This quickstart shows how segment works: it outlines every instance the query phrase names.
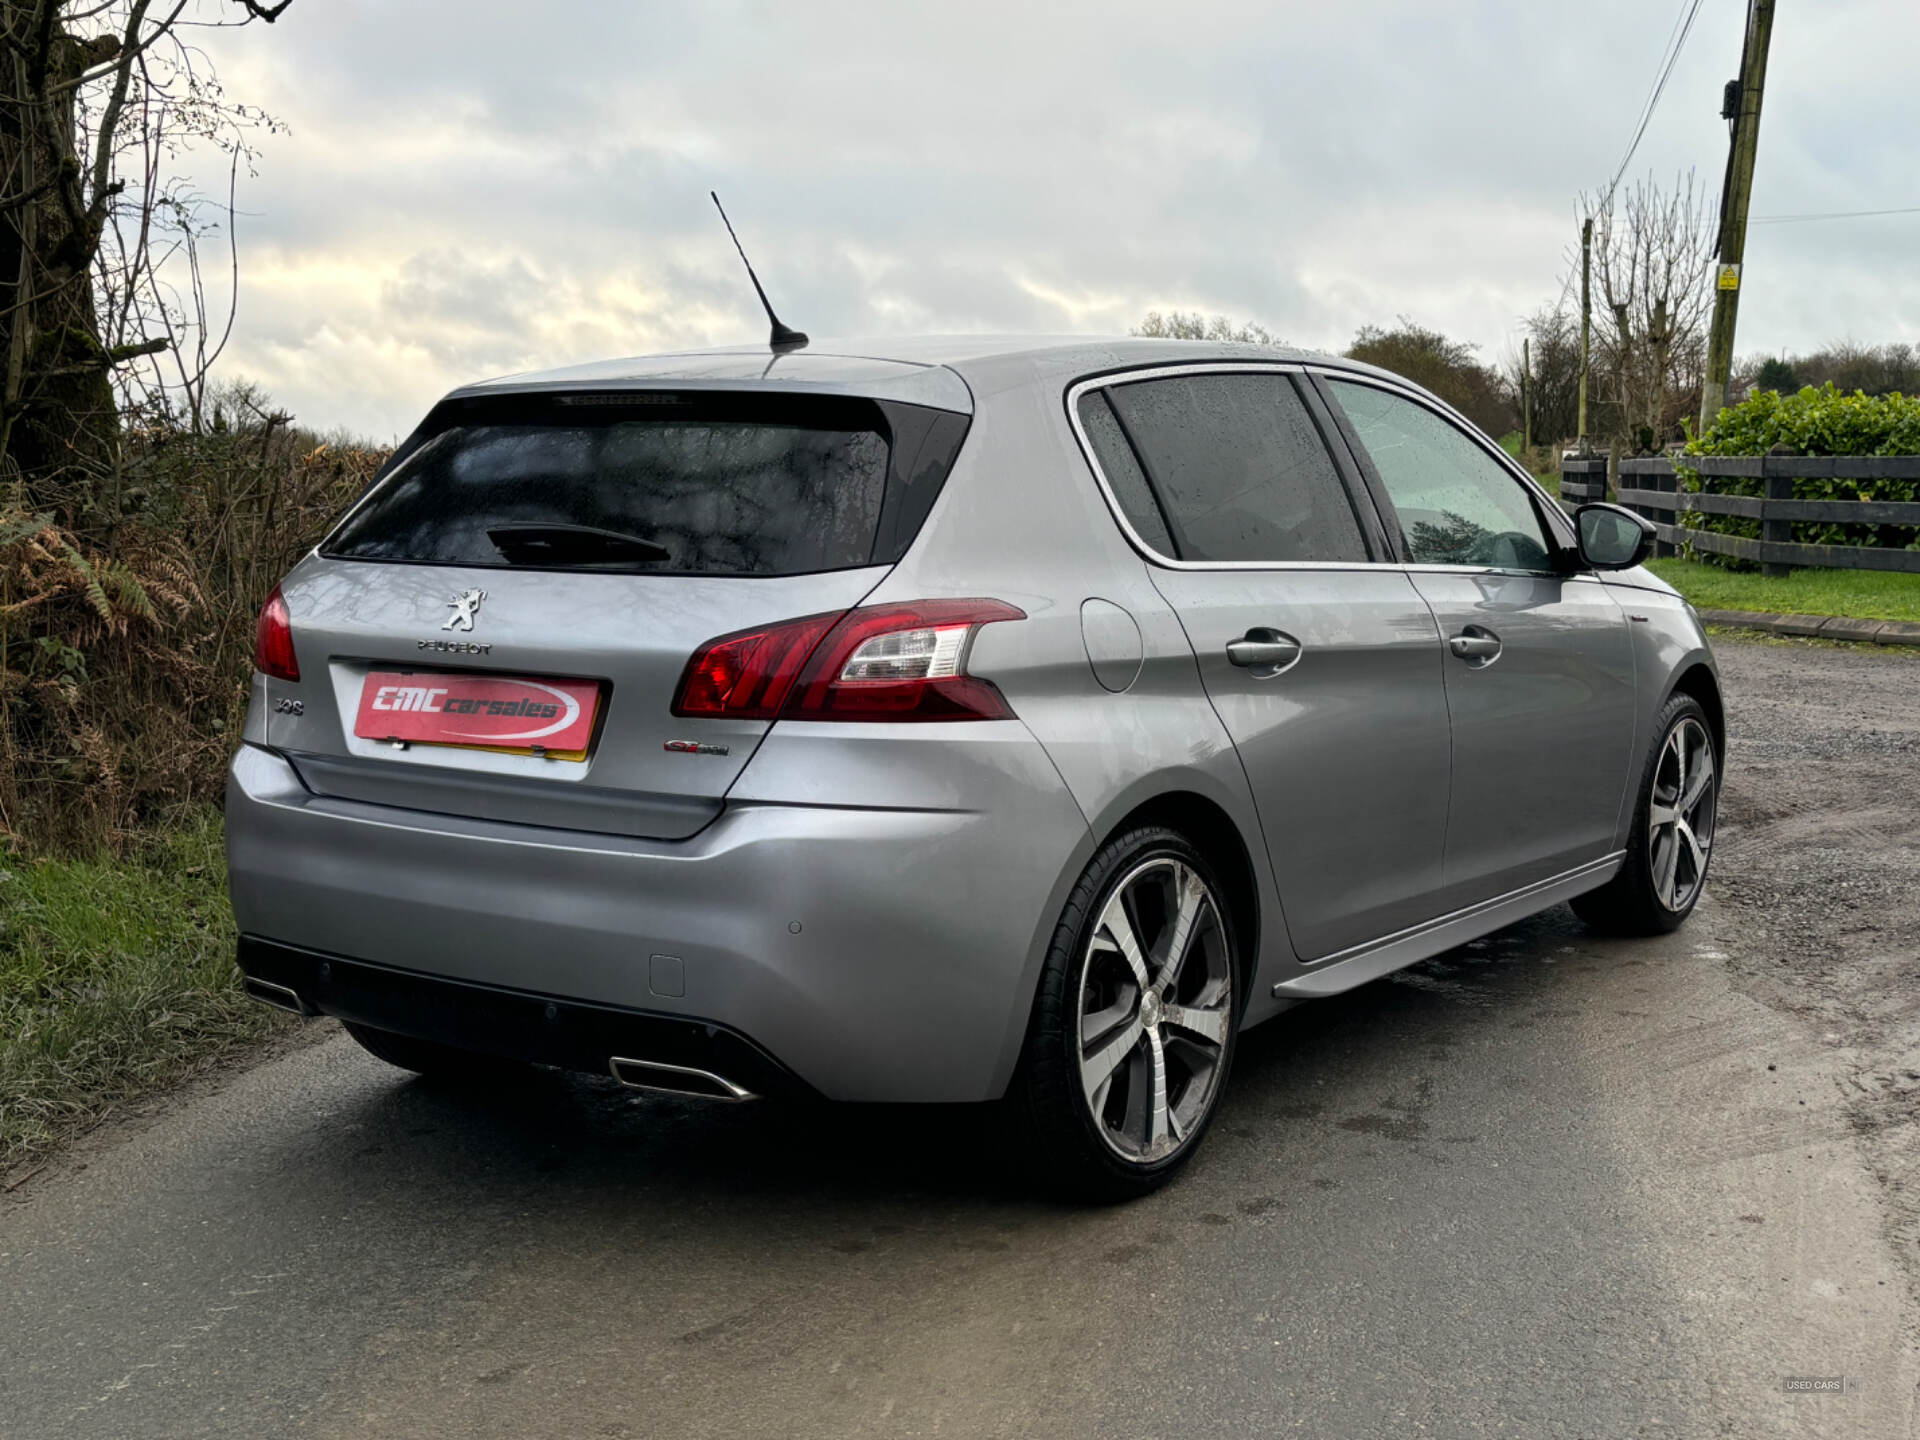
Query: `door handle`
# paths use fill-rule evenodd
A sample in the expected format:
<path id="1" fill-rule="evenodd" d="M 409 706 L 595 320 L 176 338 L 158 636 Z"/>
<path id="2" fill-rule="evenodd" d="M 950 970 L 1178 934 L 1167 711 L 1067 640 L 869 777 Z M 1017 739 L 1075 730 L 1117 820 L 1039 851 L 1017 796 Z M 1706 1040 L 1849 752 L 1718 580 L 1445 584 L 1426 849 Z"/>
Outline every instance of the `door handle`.
<path id="1" fill-rule="evenodd" d="M 1478 626 L 1469 626 L 1460 634 L 1450 637 L 1448 645 L 1454 655 L 1477 666 L 1483 666 L 1492 662 L 1501 653 L 1502 643 L 1495 633 Z"/>
<path id="2" fill-rule="evenodd" d="M 1296 639 L 1277 630 L 1263 627 L 1251 629 L 1241 638 L 1227 642 L 1226 651 L 1230 664 L 1252 670 L 1257 678 L 1269 678 L 1280 673 L 1298 660 L 1302 653 L 1302 646 Z"/>

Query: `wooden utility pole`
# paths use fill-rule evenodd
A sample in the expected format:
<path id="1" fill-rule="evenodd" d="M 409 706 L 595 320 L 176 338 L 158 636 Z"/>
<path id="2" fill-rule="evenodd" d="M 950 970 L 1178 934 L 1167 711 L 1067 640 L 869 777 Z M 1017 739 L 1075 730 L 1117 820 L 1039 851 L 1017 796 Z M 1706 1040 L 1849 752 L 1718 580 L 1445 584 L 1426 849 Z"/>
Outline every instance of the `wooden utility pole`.
<path id="1" fill-rule="evenodd" d="M 1773 0 L 1751 0 L 1738 87 L 1729 87 L 1728 104 L 1723 107 L 1734 128 L 1723 201 L 1715 273 L 1715 299 L 1702 388 L 1700 431 L 1712 424 L 1725 403 L 1731 370 L 1743 256 L 1762 102 L 1762 94 L 1775 5 Z"/>
<path id="2" fill-rule="evenodd" d="M 1588 387 L 1591 320 L 1590 269 L 1593 221 L 1590 215 L 1585 220 L 1582 227 L 1581 296 L 1582 317 L 1578 385 L 1577 427 L 1579 448 L 1582 454 L 1586 454 L 1588 439 Z"/>
<path id="3" fill-rule="evenodd" d="M 1523 410 L 1523 455 L 1532 450 L 1531 407 L 1531 391 L 1530 338 L 1523 338 L 1523 364 L 1521 380 L 1521 390 Z"/>

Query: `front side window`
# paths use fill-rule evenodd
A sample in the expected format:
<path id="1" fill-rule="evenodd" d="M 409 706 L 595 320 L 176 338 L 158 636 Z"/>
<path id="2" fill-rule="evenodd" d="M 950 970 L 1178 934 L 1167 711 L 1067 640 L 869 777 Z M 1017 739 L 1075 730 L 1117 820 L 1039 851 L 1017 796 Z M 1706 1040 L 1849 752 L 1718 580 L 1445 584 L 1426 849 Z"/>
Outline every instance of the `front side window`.
<path id="1" fill-rule="evenodd" d="M 1552 570 L 1551 548 L 1533 503 L 1521 484 L 1458 427 L 1426 407 L 1379 387 L 1330 378 L 1327 384 L 1360 439 L 1398 516 L 1413 562 L 1543 571 Z"/>
<path id="2" fill-rule="evenodd" d="M 1117 384 L 1107 391 L 1113 410 L 1146 472 L 1181 560 L 1204 562 L 1364 562 L 1366 550 L 1346 487 L 1299 393 L 1286 374 L 1226 372 L 1185 375 Z"/>

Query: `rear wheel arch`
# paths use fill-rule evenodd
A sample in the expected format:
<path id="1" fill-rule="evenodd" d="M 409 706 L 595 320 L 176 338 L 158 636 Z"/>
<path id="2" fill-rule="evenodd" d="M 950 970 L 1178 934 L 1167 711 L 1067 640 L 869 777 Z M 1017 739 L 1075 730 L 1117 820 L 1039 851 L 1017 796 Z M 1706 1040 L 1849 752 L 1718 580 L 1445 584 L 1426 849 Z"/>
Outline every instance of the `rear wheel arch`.
<path id="1" fill-rule="evenodd" d="M 1242 1006 L 1246 1003 L 1260 951 L 1260 892 L 1251 854 L 1243 835 L 1231 816 L 1215 802 L 1194 791 L 1173 791 L 1159 794 L 1135 806 L 1099 837 L 1096 851 L 1124 832 L 1154 824 L 1182 833 L 1212 865 L 1225 891 L 1240 952 L 1236 962 L 1242 972 L 1237 976 Z"/>

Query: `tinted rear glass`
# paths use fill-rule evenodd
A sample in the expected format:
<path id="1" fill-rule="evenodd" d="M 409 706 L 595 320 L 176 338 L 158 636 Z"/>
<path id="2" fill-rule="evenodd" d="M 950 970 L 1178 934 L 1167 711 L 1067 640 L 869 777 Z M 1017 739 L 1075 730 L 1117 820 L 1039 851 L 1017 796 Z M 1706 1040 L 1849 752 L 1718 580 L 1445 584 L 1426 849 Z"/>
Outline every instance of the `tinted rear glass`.
<path id="1" fill-rule="evenodd" d="M 1162 555 L 1172 555 L 1175 549 L 1164 519 L 1130 445 L 1103 392 L 1095 390 L 1082 397 L 1079 407 L 1081 421 L 1101 467 L 1125 516 L 1137 534 Z"/>
<path id="2" fill-rule="evenodd" d="M 485 407 L 451 407 L 442 425 L 395 467 L 322 548 L 338 558 L 486 566 L 509 563 L 488 532 L 503 526 L 583 526 L 638 537 L 665 551 L 659 560 L 623 561 L 617 568 L 647 572 L 774 576 L 850 568 L 897 559 L 931 502 L 965 430 L 965 418 L 912 408 L 903 428 L 876 402 L 809 399 L 665 396 L 506 402 Z M 894 429 L 905 429 L 906 453 L 896 457 Z M 902 538 L 906 509 L 918 511 Z M 937 474 L 928 486 L 929 448 Z"/>
<path id="3" fill-rule="evenodd" d="M 1346 487 L 1308 410 L 1286 374 L 1204 373 L 1116 385 L 1107 393 L 1143 464 L 1175 535 L 1180 560 L 1231 562 L 1364 562 L 1367 553 Z"/>

